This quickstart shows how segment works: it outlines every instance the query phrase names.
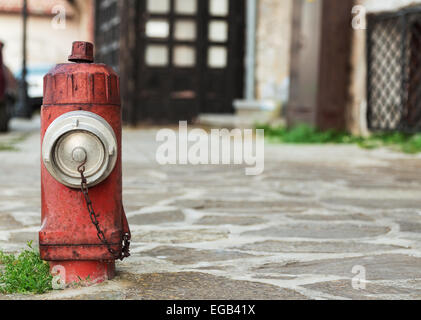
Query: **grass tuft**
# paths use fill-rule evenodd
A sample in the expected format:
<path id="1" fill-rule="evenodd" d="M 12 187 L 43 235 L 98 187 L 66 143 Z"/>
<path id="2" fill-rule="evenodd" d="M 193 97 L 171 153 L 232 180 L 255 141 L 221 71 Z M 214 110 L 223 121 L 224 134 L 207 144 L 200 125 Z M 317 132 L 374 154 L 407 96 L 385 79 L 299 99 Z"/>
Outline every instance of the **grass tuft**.
<path id="1" fill-rule="evenodd" d="M 334 130 L 322 131 L 318 130 L 307 125 L 303 124 L 292 128 L 278 127 L 274 127 L 267 125 L 257 125 L 256 128 L 265 130 L 265 135 L 271 142 L 280 143 L 303 144 L 357 144 L 361 147 L 367 149 L 374 149 L 382 147 L 389 147 L 397 151 L 411 154 L 415 154 L 421 152 L 421 134 L 387 133 L 377 133 L 367 138 L 356 136 L 343 132 L 339 132 Z"/>
<path id="2" fill-rule="evenodd" d="M 7 294 L 17 293 L 20 294 L 42 294 L 52 290 L 52 278 L 48 263 L 41 260 L 39 252 L 32 247 L 32 241 L 27 243 L 28 249 L 26 249 L 16 256 L 12 254 L 6 254 L 0 250 L 0 264 L 2 264 L 2 272 L 0 272 L 0 293 Z"/>
<path id="3" fill-rule="evenodd" d="M 3 151 L 12 151 L 10 152 L 20 151 L 18 147 L 16 147 L 16 144 L 18 144 L 21 142 L 25 141 L 29 135 L 29 133 L 23 133 L 25 134 L 20 134 L 20 135 L 14 138 L 9 141 L 5 142 L 0 142 L 0 152 Z"/>
<path id="4" fill-rule="evenodd" d="M 17 148 L 12 145 L 6 144 L 1 144 L 0 142 L 0 151 L 17 151 Z"/>

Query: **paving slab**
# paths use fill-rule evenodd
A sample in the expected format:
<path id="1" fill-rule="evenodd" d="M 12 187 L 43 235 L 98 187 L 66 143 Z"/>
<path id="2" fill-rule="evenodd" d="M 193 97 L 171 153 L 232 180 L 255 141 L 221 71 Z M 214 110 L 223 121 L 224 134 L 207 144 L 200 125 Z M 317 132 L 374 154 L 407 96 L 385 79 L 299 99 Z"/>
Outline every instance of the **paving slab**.
<path id="1" fill-rule="evenodd" d="M 421 299 L 421 290 L 416 290 L 405 288 L 395 286 L 395 287 L 385 285 L 366 283 L 362 289 L 355 289 L 350 281 L 346 280 L 339 280 L 337 281 L 330 281 L 307 285 L 304 287 L 314 290 L 321 291 L 328 294 L 335 295 L 351 299 L 364 300 L 405 299 Z"/>
<path id="2" fill-rule="evenodd" d="M 201 262 L 220 261 L 242 259 L 249 257 L 254 257 L 253 255 L 239 252 L 232 250 L 200 250 L 191 248 L 175 247 L 164 247 L 158 247 L 152 250 L 144 252 L 142 254 L 149 257 L 156 257 L 164 260 L 168 260 L 176 264 L 196 264 Z"/>
<path id="3" fill-rule="evenodd" d="M 246 216 L 213 216 L 209 215 L 203 217 L 198 221 L 195 223 L 198 225 L 209 225 L 207 226 L 216 225 L 233 225 L 246 226 L 263 224 L 266 220 L 262 219 L 262 218 Z"/>
<path id="4" fill-rule="evenodd" d="M 332 225 L 324 223 L 317 223 L 307 222 L 309 223 L 288 224 L 266 228 L 260 230 L 243 232 L 245 233 L 241 234 L 245 237 L 252 236 L 283 238 L 293 237 L 294 238 L 306 238 L 329 239 L 344 239 L 365 238 L 376 237 L 380 235 L 384 235 L 391 231 L 389 227 L 372 225 L 344 224 L 336 224 Z"/>
<path id="5" fill-rule="evenodd" d="M 366 271 L 366 280 L 389 280 L 416 279 L 420 279 L 420 272 L 421 258 L 398 254 L 385 254 L 381 255 L 366 256 L 351 258 L 335 259 L 317 260 L 306 262 L 296 262 L 285 264 L 273 263 L 269 263 L 256 268 L 255 271 L 263 273 L 273 273 L 297 275 L 302 274 L 331 275 L 335 275 L 347 278 L 354 278 L 353 270 L 355 266 L 363 266 Z"/>
<path id="6" fill-rule="evenodd" d="M 267 252 L 282 253 L 361 253 L 372 252 L 374 253 L 382 251 L 389 251 L 405 249 L 408 247 L 378 244 L 350 241 L 325 241 L 321 242 L 307 241 L 283 241 L 267 240 L 269 241 L 256 242 L 233 248 L 243 251 Z"/>
<path id="7" fill-rule="evenodd" d="M 164 223 L 181 222 L 185 219 L 185 217 L 181 210 L 174 210 L 170 211 L 166 211 L 146 214 L 135 214 L 129 217 L 128 218 L 129 224 L 140 225 L 155 225 Z"/>
<path id="8" fill-rule="evenodd" d="M 117 264 L 118 275 L 114 280 L 90 287 L 71 288 L 36 296 L 0 295 L 0 299 L 273 299 L 421 299 L 421 201 L 419 196 L 421 188 L 421 155 L 406 155 L 385 149 L 364 150 L 352 145 L 287 145 L 265 144 L 265 171 L 259 176 L 245 176 L 244 166 L 203 166 L 183 165 L 159 166 L 154 158 L 159 145 L 155 139 L 158 129 L 140 129 L 124 128 L 123 133 L 123 199 L 133 236 L 131 258 Z M 0 152 L 0 249 L 9 252 L 19 252 L 31 239 L 36 243 L 40 220 L 40 153 L 39 133 L 31 127 L 15 145 L 15 150 Z M 361 291 L 352 286 L 355 266 L 366 271 L 367 287 Z M 1 141 L 15 141 L 21 133 L 16 132 L 0 136 Z"/>

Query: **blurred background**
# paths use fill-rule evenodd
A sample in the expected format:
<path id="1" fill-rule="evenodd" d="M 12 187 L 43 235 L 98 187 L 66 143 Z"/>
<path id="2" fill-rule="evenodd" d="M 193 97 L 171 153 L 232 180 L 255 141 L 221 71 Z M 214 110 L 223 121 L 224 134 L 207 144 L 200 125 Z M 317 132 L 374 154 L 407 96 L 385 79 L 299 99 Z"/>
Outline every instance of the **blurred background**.
<path id="1" fill-rule="evenodd" d="M 12 117 L 31 117 L 39 108 L 42 102 L 43 75 L 56 64 L 66 62 L 73 40 L 93 41 L 96 46 L 96 61 L 110 65 L 120 74 L 124 120 L 126 124 L 136 125 L 142 123 L 162 124 L 188 120 L 196 123 L 229 127 L 250 126 L 256 123 L 276 123 L 292 125 L 303 123 L 322 130 L 333 129 L 364 136 L 370 131 L 419 132 L 421 116 L 419 73 L 421 40 L 420 1 L 398 0 L 281 0 L 25 0 L 0 0 L 0 40 L 3 44 L 1 131 L 7 130 L 7 120 Z"/>

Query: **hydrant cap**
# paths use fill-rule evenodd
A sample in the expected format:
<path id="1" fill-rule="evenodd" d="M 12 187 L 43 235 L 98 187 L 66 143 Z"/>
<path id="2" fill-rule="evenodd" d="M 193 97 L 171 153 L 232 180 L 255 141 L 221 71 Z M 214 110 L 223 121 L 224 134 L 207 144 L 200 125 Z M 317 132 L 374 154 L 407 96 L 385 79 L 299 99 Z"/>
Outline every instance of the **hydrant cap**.
<path id="1" fill-rule="evenodd" d="M 113 171 L 117 161 L 118 153 L 118 142 L 113 129 L 105 119 L 94 113 L 86 111 L 74 111 L 65 113 L 53 121 L 45 132 L 42 145 L 42 158 L 46 169 L 57 181 L 71 188 L 79 188 L 81 182 L 78 167 L 83 164 L 85 168 L 84 174 L 87 179 L 88 186 L 92 187 L 104 181 Z"/>
<path id="2" fill-rule="evenodd" d="M 44 86 L 43 105 L 87 104 L 110 105 L 120 106 L 120 92 L 119 77 L 112 68 L 104 64 L 98 63 L 92 63 L 93 59 L 93 44 L 84 42 L 75 42 L 73 45 L 73 53 L 68 59 L 77 63 L 67 63 L 59 64 L 48 72 L 44 77 Z"/>
<path id="3" fill-rule="evenodd" d="M 94 53 L 94 46 L 92 43 L 80 41 L 75 41 L 77 42 L 73 42 L 72 48 L 72 52 L 68 59 L 69 61 L 74 62 L 81 62 L 90 63 L 94 62 L 93 51 Z"/>

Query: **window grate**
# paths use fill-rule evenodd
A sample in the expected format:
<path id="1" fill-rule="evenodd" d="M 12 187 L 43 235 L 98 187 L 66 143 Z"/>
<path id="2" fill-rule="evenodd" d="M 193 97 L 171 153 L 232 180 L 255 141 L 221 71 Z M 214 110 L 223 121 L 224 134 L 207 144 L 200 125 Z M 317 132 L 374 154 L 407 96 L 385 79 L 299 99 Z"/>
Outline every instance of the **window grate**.
<path id="1" fill-rule="evenodd" d="M 421 7 L 415 7 L 410 9 L 406 9 L 393 13 L 368 15 L 367 42 L 367 88 L 368 110 L 368 125 L 370 130 L 375 131 L 421 132 Z"/>

